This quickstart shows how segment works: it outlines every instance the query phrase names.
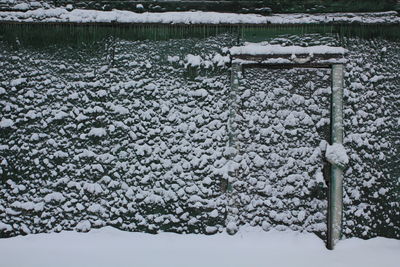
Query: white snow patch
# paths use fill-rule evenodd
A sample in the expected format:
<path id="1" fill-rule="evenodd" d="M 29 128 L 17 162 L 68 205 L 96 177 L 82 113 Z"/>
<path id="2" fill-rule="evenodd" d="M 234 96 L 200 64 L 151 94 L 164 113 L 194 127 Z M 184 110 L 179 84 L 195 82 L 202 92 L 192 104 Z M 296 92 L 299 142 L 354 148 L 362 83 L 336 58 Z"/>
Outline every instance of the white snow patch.
<path id="1" fill-rule="evenodd" d="M 239 229 L 237 225 L 232 221 L 230 221 L 227 225 L 226 227 L 227 233 L 232 235 L 232 234 L 236 233 Z"/>
<path id="2" fill-rule="evenodd" d="M 13 6 L 13 9 L 17 10 L 21 10 L 25 11 L 30 9 L 30 5 L 27 3 L 18 3 L 20 4 L 15 4 L 17 5 Z"/>
<path id="3" fill-rule="evenodd" d="M 73 5 L 71 4 L 67 4 L 66 7 L 67 10 L 69 11 L 73 10 Z"/>
<path id="4" fill-rule="evenodd" d="M 220 66 L 220 67 L 225 65 L 225 64 L 230 62 L 230 57 L 228 55 L 224 56 L 220 54 L 215 54 L 213 58 L 212 57 L 212 62 L 216 64 L 218 65 L 216 66 Z"/>
<path id="5" fill-rule="evenodd" d="M 76 208 L 80 211 L 81 211 L 85 208 L 81 203 L 77 203 L 76 206 Z"/>
<path id="6" fill-rule="evenodd" d="M 123 114 L 127 114 L 129 113 L 129 109 L 124 107 L 120 105 L 114 105 L 111 107 L 115 113 Z"/>
<path id="7" fill-rule="evenodd" d="M 219 214 L 217 210 L 215 208 L 209 215 L 211 216 L 209 217 L 216 218 L 217 218 Z"/>
<path id="8" fill-rule="evenodd" d="M 56 158 L 66 158 L 68 157 L 68 153 L 61 151 L 58 151 L 54 152 L 53 156 Z"/>
<path id="9" fill-rule="evenodd" d="M 43 202 L 37 203 L 32 202 L 28 201 L 29 202 L 22 202 L 16 201 L 11 204 L 11 207 L 16 208 L 17 208 L 29 211 L 29 210 L 33 210 L 37 212 L 40 211 L 42 211 L 44 208 L 44 204 Z"/>
<path id="10" fill-rule="evenodd" d="M 78 231 L 82 232 L 86 232 L 90 231 L 91 227 L 91 223 L 87 220 L 83 220 L 85 221 L 81 221 L 76 225 L 75 229 Z"/>
<path id="11" fill-rule="evenodd" d="M 304 221 L 304 220 L 306 216 L 306 212 L 303 210 L 299 212 L 297 217 L 300 222 Z"/>
<path id="12" fill-rule="evenodd" d="M 168 56 L 167 59 L 168 62 L 171 63 L 178 62 L 180 60 L 179 56 Z"/>
<path id="13" fill-rule="evenodd" d="M 196 90 L 190 92 L 190 93 L 192 96 L 199 97 L 206 97 L 208 94 L 207 90 L 203 89 L 198 89 Z"/>
<path id="14" fill-rule="evenodd" d="M 65 112 L 61 111 L 58 111 L 56 114 L 55 112 L 54 119 L 59 120 L 64 119 L 64 118 L 69 116 L 69 114 Z"/>
<path id="15" fill-rule="evenodd" d="M 103 214 L 105 211 L 105 209 L 99 204 L 95 203 L 91 205 L 90 205 L 87 210 L 90 212 L 95 213 Z"/>
<path id="16" fill-rule="evenodd" d="M 14 124 L 13 120 L 4 118 L 2 118 L 0 122 L 0 128 L 5 128 L 12 127 Z"/>
<path id="17" fill-rule="evenodd" d="M 19 79 L 15 79 L 10 81 L 10 86 L 14 87 L 24 83 L 28 80 L 25 78 L 17 78 Z"/>
<path id="18" fill-rule="evenodd" d="M 186 67 L 189 66 L 196 67 L 201 65 L 202 60 L 201 56 L 197 55 L 188 54 L 185 59 L 187 62 Z"/>
<path id="19" fill-rule="evenodd" d="M 85 182 L 83 186 L 83 190 L 84 189 L 92 194 L 93 194 L 97 195 L 102 193 L 103 191 L 103 190 L 100 184 L 94 183 L 89 183 Z"/>
<path id="20" fill-rule="evenodd" d="M 218 228 L 213 226 L 207 226 L 206 229 L 206 233 L 211 234 L 215 234 L 218 230 Z"/>
<path id="21" fill-rule="evenodd" d="M 332 164 L 342 166 L 346 165 L 349 161 L 349 158 L 343 145 L 341 144 L 335 143 L 331 145 L 327 145 L 326 153 L 325 155 L 327 160 Z"/>
<path id="22" fill-rule="evenodd" d="M 0 221 L 0 232 L 11 231 L 12 231 L 12 227 L 11 226 Z"/>
<path id="23" fill-rule="evenodd" d="M 99 90 L 96 94 L 98 95 L 96 96 L 103 97 L 108 95 L 108 94 L 106 90 Z"/>
<path id="24" fill-rule="evenodd" d="M 93 128 L 89 131 L 88 135 L 91 136 L 101 137 L 106 135 L 106 130 L 103 128 Z"/>
<path id="25" fill-rule="evenodd" d="M 44 198 L 45 202 L 49 202 L 53 201 L 62 202 L 66 199 L 65 198 L 62 193 L 56 192 L 51 193 L 47 194 Z"/>

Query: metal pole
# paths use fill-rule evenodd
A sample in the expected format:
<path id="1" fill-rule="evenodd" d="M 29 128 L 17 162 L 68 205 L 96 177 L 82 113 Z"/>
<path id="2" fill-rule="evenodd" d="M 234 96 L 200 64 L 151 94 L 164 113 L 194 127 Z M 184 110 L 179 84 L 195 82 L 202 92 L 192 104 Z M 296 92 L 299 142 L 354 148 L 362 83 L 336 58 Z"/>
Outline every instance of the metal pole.
<path id="1" fill-rule="evenodd" d="M 226 228 L 228 233 L 232 235 L 238 231 L 238 227 L 237 223 L 238 219 L 238 210 L 236 206 L 235 193 L 233 189 L 233 184 L 237 178 L 237 172 L 231 170 L 232 164 L 237 152 L 236 143 L 236 135 L 237 127 L 235 119 L 237 110 L 237 96 L 239 88 L 239 81 L 241 74 L 241 65 L 237 63 L 232 63 L 231 70 L 231 90 L 229 96 L 229 106 L 228 129 L 229 137 L 228 146 L 233 150 L 229 152 L 228 161 L 228 174 L 229 178 L 227 182 L 227 207 Z"/>
<path id="2" fill-rule="evenodd" d="M 341 236 L 343 199 L 343 168 L 333 163 L 331 166 L 328 199 L 328 223 L 327 244 L 327 248 L 333 250 Z M 334 64 L 332 67 L 332 84 L 331 107 L 331 144 L 335 143 L 342 144 L 343 142 L 343 87 L 344 83 L 343 78 L 344 67 L 343 64 Z"/>
<path id="3" fill-rule="evenodd" d="M 232 63 L 231 70 L 231 90 L 229 96 L 229 116 L 228 120 L 229 134 L 229 146 L 231 147 L 235 147 L 236 131 L 236 124 L 235 119 L 237 107 L 237 96 L 239 88 L 239 81 L 241 74 L 241 65 L 237 63 Z"/>

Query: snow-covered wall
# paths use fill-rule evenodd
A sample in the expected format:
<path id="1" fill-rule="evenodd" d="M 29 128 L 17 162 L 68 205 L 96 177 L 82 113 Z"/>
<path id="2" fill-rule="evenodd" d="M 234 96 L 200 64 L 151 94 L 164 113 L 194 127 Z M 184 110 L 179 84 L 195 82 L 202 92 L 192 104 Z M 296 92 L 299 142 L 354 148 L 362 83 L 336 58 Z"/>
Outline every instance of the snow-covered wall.
<path id="1" fill-rule="evenodd" d="M 324 236 L 326 217 L 326 183 L 324 179 L 324 152 L 329 131 L 330 72 L 326 70 L 245 70 L 237 95 L 236 133 L 230 132 L 228 128 L 230 76 L 225 49 L 242 43 L 235 34 L 220 34 L 213 37 L 160 40 L 133 40 L 110 37 L 94 43 L 85 42 L 78 45 L 52 44 L 37 47 L 23 44 L 18 40 L 0 39 L 0 107 L 1 111 L 0 134 L 0 236 L 73 229 L 84 230 L 111 224 L 125 230 L 150 232 L 165 231 L 211 233 L 224 230 L 226 215 L 233 216 L 238 224 L 262 225 L 266 230 L 273 228 L 312 231 Z M 365 237 L 383 235 L 399 238 L 398 166 L 399 134 L 399 68 L 400 46 L 398 42 L 382 40 L 338 39 L 321 35 L 285 36 L 268 40 L 272 44 L 301 45 L 342 45 L 349 49 L 351 62 L 346 67 L 345 114 L 345 146 L 350 159 L 345 176 L 345 208 L 344 235 Z M 227 144 L 234 135 L 237 153 Z M 231 191 L 226 189 L 229 178 L 233 182 Z"/>

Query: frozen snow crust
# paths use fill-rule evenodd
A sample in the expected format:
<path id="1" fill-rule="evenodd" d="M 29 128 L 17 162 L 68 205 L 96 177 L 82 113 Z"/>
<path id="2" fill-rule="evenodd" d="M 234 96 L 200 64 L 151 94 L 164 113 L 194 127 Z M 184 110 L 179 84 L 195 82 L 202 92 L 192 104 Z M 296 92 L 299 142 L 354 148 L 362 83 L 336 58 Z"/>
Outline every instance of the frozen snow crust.
<path id="1" fill-rule="evenodd" d="M 54 8 L 46 9 L 40 8 L 35 10 L 31 10 L 24 12 L 18 11 L 4 12 L 0 12 L 0 21 L 11 22 L 35 22 L 52 23 L 56 22 L 69 23 L 150 23 L 173 24 L 298 24 L 321 23 L 349 23 L 372 24 L 400 24 L 400 18 L 395 11 L 372 13 L 338 13 L 316 14 L 277 14 L 265 16 L 254 14 L 243 14 L 208 12 L 200 12 L 202 11 L 191 12 L 137 13 L 130 11 L 115 10 L 111 11 L 100 11 L 94 10 L 76 9 L 69 11 L 63 8 Z"/>
<path id="2" fill-rule="evenodd" d="M 252 267 L 273 266 L 288 267 L 299 266 L 318 267 L 322 266 L 331 267 L 374 267 L 378 266 L 391 267 L 398 267 L 400 240 L 379 237 L 368 240 L 353 238 L 341 241 L 336 247 L 334 251 L 328 251 L 324 246 L 323 241 L 313 234 L 288 231 L 281 232 L 273 230 L 265 233 L 261 228 L 242 228 L 237 235 L 233 236 L 223 233 L 210 236 L 191 234 L 160 233 L 156 235 L 141 233 L 126 232 L 110 227 L 105 227 L 84 234 L 64 231 L 60 233 L 41 234 L 5 239 L 0 239 L 0 253 L 3 266 L 12 267 L 108 267 L 112 266 L 169 267 L 202 267 L 206 266 L 215 267 Z"/>
<path id="3" fill-rule="evenodd" d="M 324 235 L 326 228 L 326 184 L 323 177 L 323 166 L 329 122 L 330 72 L 323 70 L 246 70 L 237 94 L 238 111 L 235 120 L 235 132 L 228 131 L 230 76 L 224 47 L 238 46 L 236 35 L 221 34 L 210 38 L 160 41 L 132 41 L 110 37 L 97 43 L 84 43 L 79 45 L 51 44 L 42 47 L 26 46 L 0 39 L 0 106 L 1 110 L 0 147 L 0 235 L 4 237 L 21 234 L 73 230 L 84 231 L 109 225 L 128 231 L 195 233 L 212 233 L 225 231 L 225 216 L 232 216 L 238 225 L 262 226 L 265 230 L 276 229 L 304 230 Z M 345 147 L 349 157 L 349 167 L 345 170 L 344 215 L 344 236 L 369 237 L 383 235 L 399 238 L 398 170 L 399 124 L 399 74 L 400 50 L 399 43 L 382 40 L 345 39 L 344 45 L 332 37 L 317 35 L 287 36 L 269 40 L 270 44 L 346 46 L 350 53 L 345 75 Z M 225 179 L 234 181 L 232 194 L 224 193 Z M 235 136 L 235 150 L 228 147 L 229 136 Z M 237 170 L 237 181 L 232 174 L 229 170 Z"/>

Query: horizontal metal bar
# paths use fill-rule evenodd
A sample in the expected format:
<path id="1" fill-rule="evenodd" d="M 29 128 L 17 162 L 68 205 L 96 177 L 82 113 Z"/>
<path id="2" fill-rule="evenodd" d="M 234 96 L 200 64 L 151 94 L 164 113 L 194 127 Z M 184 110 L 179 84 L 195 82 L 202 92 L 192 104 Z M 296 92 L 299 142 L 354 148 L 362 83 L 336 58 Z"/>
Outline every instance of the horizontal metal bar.
<path id="1" fill-rule="evenodd" d="M 242 65 L 244 69 L 249 68 L 258 68 L 277 69 L 284 69 L 303 68 L 323 68 L 328 69 L 332 67 L 332 64 L 269 64 L 256 63 L 252 64 L 244 64 Z"/>

